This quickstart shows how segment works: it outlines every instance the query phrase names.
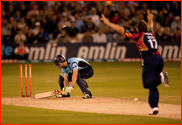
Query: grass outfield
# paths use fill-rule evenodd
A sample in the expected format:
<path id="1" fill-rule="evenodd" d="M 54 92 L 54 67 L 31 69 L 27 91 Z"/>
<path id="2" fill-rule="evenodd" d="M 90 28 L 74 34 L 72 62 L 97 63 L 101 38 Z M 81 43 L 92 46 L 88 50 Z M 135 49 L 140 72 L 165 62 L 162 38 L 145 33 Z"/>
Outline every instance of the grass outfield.
<path id="1" fill-rule="evenodd" d="M 142 71 L 140 62 L 90 62 L 94 69 L 94 76 L 87 80 L 89 86 L 93 96 L 107 97 L 111 97 L 132 100 L 136 97 L 141 101 L 145 101 L 147 104 L 148 98 L 148 90 L 143 88 L 141 75 Z M 22 118 L 32 117 L 36 118 L 35 121 L 31 119 L 23 123 L 42 123 L 49 124 L 54 123 L 61 124 L 62 118 L 62 113 L 66 113 L 67 117 L 71 119 L 75 117 L 76 118 L 66 123 L 67 119 L 64 123 L 77 124 L 83 123 L 84 124 L 98 123 L 99 124 L 111 123 L 115 124 L 117 123 L 128 124 L 138 124 L 147 123 L 152 123 L 153 117 L 136 116 L 116 115 L 97 114 L 89 113 L 80 113 L 76 112 L 60 111 L 44 109 L 31 108 L 16 106 L 12 106 L 2 105 L 1 118 L 3 124 L 11 124 L 12 119 L 17 119 L 16 122 L 18 124 L 22 123 L 21 121 L 21 116 L 17 115 L 13 115 L 13 112 L 18 112 L 15 114 L 24 114 Z M 58 68 L 54 67 L 54 63 L 32 63 L 32 93 L 33 97 L 36 93 L 39 93 L 59 89 L 58 81 L 59 73 L 61 72 Z M 160 99 L 159 103 L 176 104 L 181 106 L 181 62 L 165 62 L 164 70 L 168 71 L 170 81 L 171 85 L 169 88 L 165 88 L 164 85 L 159 85 Z M 19 63 L 12 64 L 8 63 L 6 64 L 1 64 L 1 97 L 20 97 L 20 78 Z M 160 124 L 163 123 L 175 123 L 180 123 L 180 120 L 176 120 L 161 118 L 155 118 L 156 123 Z M 82 96 L 82 93 L 76 84 L 75 89 L 72 93 L 72 96 Z M 85 117 L 81 121 L 75 119 L 80 119 L 81 116 Z M 36 110 L 41 113 L 32 112 Z M 41 118 L 44 117 L 44 120 L 37 118 Z M 51 119 L 46 119 L 47 116 Z M 23 65 L 23 72 L 24 70 L 24 63 Z M 27 116 L 27 114 L 25 111 L 29 112 Z M 47 113 L 46 117 L 46 111 L 51 113 Z M 80 115 L 74 115 L 78 113 Z M 132 121 L 131 119 L 137 119 Z"/>

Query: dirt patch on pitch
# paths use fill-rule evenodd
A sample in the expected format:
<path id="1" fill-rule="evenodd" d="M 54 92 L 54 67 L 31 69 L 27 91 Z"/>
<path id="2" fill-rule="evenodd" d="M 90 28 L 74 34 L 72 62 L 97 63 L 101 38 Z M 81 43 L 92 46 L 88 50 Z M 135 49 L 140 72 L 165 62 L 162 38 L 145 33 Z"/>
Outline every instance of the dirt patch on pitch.
<path id="1" fill-rule="evenodd" d="M 151 109 L 148 104 L 147 102 L 143 102 L 139 101 L 136 102 L 131 100 L 127 100 L 114 98 L 102 97 L 94 97 L 91 99 L 82 99 L 82 97 L 59 98 L 54 97 L 42 99 L 36 99 L 33 97 L 28 98 L 14 97 L 2 97 L 1 100 L 1 104 L 24 106 L 49 109 L 61 110 L 72 111 L 85 112 L 96 113 L 115 114 L 132 115 L 136 115 L 149 116 L 148 113 Z M 181 105 L 165 104 L 161 104 L 160 102 L 159 107 L 159 114 L 150 117 L 160 117 L 177 119 L 181 119 Z"/>

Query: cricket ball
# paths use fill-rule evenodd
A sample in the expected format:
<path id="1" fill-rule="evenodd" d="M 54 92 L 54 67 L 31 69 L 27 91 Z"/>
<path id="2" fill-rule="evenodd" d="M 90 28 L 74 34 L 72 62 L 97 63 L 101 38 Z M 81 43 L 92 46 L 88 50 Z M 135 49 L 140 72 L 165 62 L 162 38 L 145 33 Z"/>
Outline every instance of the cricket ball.
<path id="1" fill-rule="evenodd" d="M 134 98 L 134 101 L 138 101 L 138 98 Z"/>

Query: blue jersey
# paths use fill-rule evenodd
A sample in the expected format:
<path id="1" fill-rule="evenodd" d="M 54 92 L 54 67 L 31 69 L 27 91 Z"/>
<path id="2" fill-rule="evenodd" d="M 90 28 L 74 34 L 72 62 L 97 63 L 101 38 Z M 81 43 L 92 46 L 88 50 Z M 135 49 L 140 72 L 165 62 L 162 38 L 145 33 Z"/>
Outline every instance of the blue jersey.
<path id="1" fill-rule="evenodd" d="M 78 69 L 79 72 L 80 70 L 85 68 L 88 67 L 89 63 L 85 60 L 80 58 L 69 58 L 68 60 L 67 58 L 68 67 L 66 67 L 62 68 L 63 75 L 65 75 L 69 73 L 73 73 L 73 70 Z"/>

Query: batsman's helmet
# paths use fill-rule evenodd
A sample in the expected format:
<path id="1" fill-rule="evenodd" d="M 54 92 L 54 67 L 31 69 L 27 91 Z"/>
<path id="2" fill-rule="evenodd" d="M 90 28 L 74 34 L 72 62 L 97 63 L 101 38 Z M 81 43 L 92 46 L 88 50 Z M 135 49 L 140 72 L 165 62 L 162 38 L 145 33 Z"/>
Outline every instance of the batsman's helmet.
<path id="1" fill-rule="evenodd" d="M 66 58 L 62 55 L 57 55 L 54 59 L 54 61 L 55 65 L 53 66 L 56 66 L 60 64 L 58 63 L 62 63 L 66 61 Z"/>

